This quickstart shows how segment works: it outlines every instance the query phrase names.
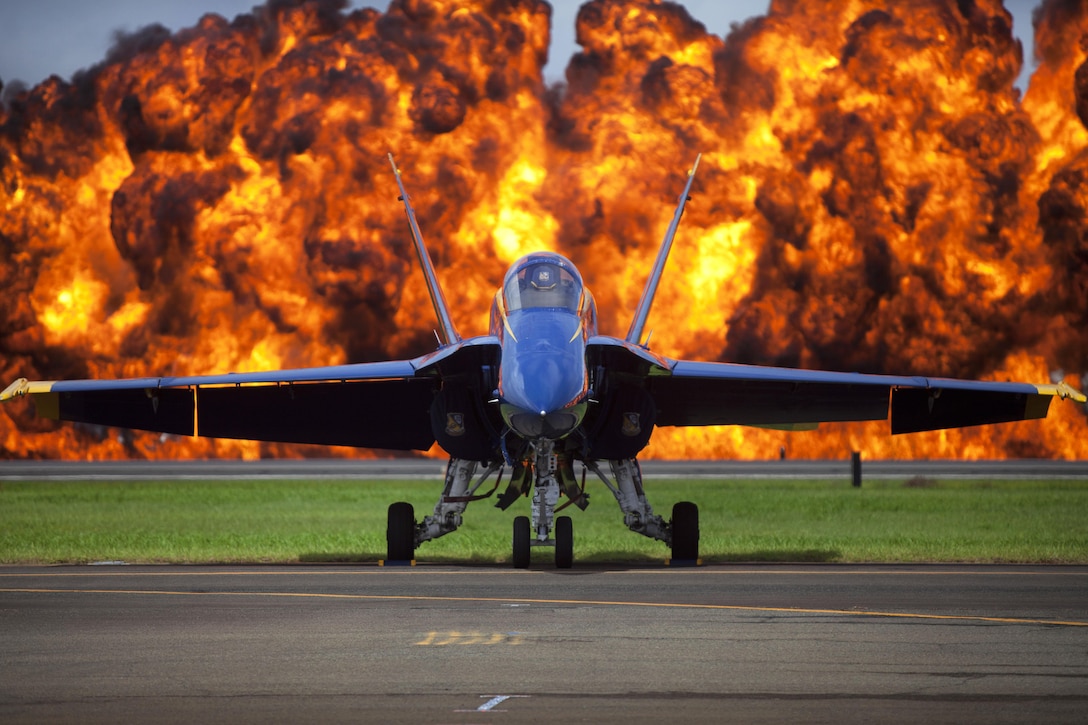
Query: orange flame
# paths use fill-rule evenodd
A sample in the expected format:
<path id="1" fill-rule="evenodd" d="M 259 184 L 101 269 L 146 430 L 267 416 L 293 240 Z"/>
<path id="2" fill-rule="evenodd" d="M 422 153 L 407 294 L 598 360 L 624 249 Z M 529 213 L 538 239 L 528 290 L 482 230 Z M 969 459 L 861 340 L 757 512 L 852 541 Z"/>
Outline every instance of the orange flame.
<path id="1" fill-rule="evenodd" d="M 121 40 L 103 62 L 67 83 L 55 77 L 10 99 L 0 118 L 0 379 L 140 376 L 265 369 L 408 357 L 433 349 L 432 317 L 383 157 L 395 151 L 462 333 L 484 334 L 489 300 L 508 262 L 535 248 L 556 249 L 575 260 L 598 299 L 603 333 L 622 335 L 671 213 L 684 171 L 699 151 L 704 161 L 651 320 L 654 349 L 676 357 L 880 372 L 1045 381 L 1088 371 L 1088 63 L 1079 40 L 1088 29 L 1088 12 L 1078 4 L 1048 1 L 1037 11 L 1038 66 L 1023 102 L 1012 85 L 1023 62 L 1008 12 L 995 0 L 967 4 L 936 0 L 902 6 L 867 0 L 819 4 L 781 0 L 722 39 L 677 5 L 649 0 L 594 0 L 577 14 L 578 53 L 567 64 L 566 83 L 548 88 L 541 77 L 549 46 L 550 7 L 543 1 L 395 0 L 385 14 L 368 9 L 344 13 L 336 0 L 272 2 L 230 22 L 213 14 L 174 36 L 153 28 Z M 819 433 L 787 434 L 740 428 L 657 431 L 646 457 L 736 458 L 843 457 L 850 449 L 885 458 L 1088 458 L 1088 419 L 1075 406 L 1061 403 L 1047 421 L 891 438 L 883 424 L 827 426 Z M 71 458 L 360 455 L 351 450 L 132 434 L 38 420 L 23 404 L 0 408 L 0 456 Z"/>

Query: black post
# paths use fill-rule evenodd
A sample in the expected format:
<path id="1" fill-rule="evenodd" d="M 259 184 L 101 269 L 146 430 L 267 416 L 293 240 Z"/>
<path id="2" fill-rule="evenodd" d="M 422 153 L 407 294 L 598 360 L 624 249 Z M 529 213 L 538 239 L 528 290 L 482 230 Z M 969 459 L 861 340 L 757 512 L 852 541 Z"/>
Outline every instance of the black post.
<path id="1" fill-rule="evenodd" d="M 861 465 L 861 453 L 855 450 L 852 454 L 852 483 L 854 488 L 860 488 L 862 484 Z"/>

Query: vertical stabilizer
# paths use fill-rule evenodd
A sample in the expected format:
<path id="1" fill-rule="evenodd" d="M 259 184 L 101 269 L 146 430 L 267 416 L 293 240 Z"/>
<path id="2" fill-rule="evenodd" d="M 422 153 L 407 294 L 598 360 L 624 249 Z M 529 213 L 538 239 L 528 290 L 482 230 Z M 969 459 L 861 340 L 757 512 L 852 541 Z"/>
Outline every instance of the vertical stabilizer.
<path id="1" fill-rule="evenodd" d="M 652 303 L 681 218 L 694 180 L 695 173 L 701 157 L 701 153 L 696 159 L 688 174 L 688 179 L 679 200 L 677 208 L 663 240 L 654 265 L 640 300 L 630 327 L 625 339 L 630 343 L 638 345 L 642 344 L 643 333 Z"/>
<path id="2" fill-rule="evenodd" d="M 416 217 L 392 154 L 388 153 L 388 157 L 394 172 L 400 195 L 399 199 L 403 202 L 410 228 L 416 253 L 419 260 L 428 286 L 428 290 L 440 327 L 439 336 L 441 345 L 445 346 L 461 341 L 461 337 L 456 330 L 451 317 L 448 305 L 441 289 L 433 264 L 425 247 Z"/>

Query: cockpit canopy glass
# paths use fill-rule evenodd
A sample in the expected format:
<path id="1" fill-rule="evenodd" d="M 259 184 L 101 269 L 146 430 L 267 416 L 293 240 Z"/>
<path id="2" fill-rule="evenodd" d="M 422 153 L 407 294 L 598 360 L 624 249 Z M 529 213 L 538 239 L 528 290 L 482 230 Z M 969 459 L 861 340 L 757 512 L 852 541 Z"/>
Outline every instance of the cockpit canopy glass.
<path id="1" fill-rule="evenodd" d="M 509 312 L 527 308 L 562 308 L 578 314 L 582 305 L 583 285 L 579 273 L 571 262 L 560 255 L 552 253 L 537 253 L 525 256 L 513 264 L 506 275 L 503 289 L 505 308 Z"/>

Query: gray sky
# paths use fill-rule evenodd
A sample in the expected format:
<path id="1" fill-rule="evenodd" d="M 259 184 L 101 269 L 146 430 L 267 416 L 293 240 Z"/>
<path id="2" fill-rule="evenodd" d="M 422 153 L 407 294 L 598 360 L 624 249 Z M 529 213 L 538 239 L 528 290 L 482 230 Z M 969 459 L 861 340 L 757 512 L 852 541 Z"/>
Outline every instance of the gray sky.
<path id="1" fill-rule="evenodd" d="M 173 31 L 194 25 L 204 13 L 215 11 L 230 20 L 260 3 L 252 0 L 0 0 L 0 79 L 6 84 L 18 79 L 32 87 L 54 73 L 68 80 L 74 72 L 104 59 L 116 30 L 133 31 L 156 22 Z M 704 23 L 709 31 L 723 37 L 728 34 L 730 24 L 766 12 L 770 0 L 682 0 L 692 16 Z M 574 19 L 582 0 L 553 0 L 553 43 L 544 77 L 548 82 L 561 80 L 568 60 L 577 49 L 574 40 Z M 1004 0 L 1014 16 L 1014 31 L 1024 43 L 1025 69 L 1019 85 L 1026 90 L 1026 80 L 1033 66 L 1031 12 L 1038 0 Z M 389 5 L 386 0 L 367 2 L 352 0 L 351 7 L 373 6 L 383 10 Z"/>

